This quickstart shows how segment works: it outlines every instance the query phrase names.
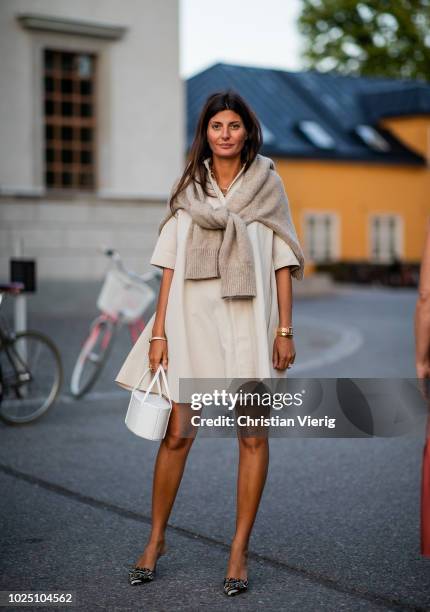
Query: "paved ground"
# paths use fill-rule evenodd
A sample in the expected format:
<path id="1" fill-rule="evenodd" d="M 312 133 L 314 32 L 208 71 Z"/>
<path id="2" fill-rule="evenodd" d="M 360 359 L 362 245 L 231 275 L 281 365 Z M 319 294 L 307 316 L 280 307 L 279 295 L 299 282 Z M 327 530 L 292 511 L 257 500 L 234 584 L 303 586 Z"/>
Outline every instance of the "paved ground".
<path id="1" fill-rule="evenodd" d="M 234 524 L 237 447 L 234 439 L 196 437 L 191 453 L 169 525 L 167 555 L 158 562 L 159 578 L 152 584 L 129 587 L 125 570 L 140 554 L 149 530 L 151 475 L 158 444 L 144 441 L 132 435 L 123 424 L 129 394 L 116 388 L 112 380 L 130 346 L 124 329 L 105 374 L 87 399 L 77 402 L 68 397 L 66 384 L 59 403 L 39 421 L 18 429 L 0 425 L 1 586 L 2 590 L 75 591 L 77 609 L 176 611 L 181 610 L 268 610 L 317 611 L 430 610 L 430 560 L 419 555 L 419 508 L 423 435 L 389 439 L 271 439 L 270 472 L 252 537 L 249 570 L 251 586 L 247 594 L 227 600 L 221 589 Z M 294 312 L 298 354 L 294 375 L 338 377 L 414 377 L 412 325 L 415 292 L 347 287 L 329 297 L 296 300 Z M 31 300 L 30 326 L 47 331 L 61 347 L 68 382 L 72 365 L 94 309 L 97 285 L 44 286 Z"/>

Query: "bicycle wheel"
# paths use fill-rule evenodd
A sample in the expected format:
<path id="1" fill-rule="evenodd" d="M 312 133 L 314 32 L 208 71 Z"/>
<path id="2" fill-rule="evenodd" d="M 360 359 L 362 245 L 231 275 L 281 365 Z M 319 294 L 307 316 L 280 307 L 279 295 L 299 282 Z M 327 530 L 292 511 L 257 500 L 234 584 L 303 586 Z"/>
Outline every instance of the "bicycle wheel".
<path id="1" fill-rule="evenodd" d="M 90 333 L 82 348 L 72 373 L 70 388 L 72 395 L 77 398 L 82 397 L 92 387 L 99 376 L 109 356 L 112 346 L 117 324 L 113 320 L 105 318 L 97 318 L 91 327 Z"/>
<path id="2" fill-rule="evenodd" d="M 23 424 L 33 421 L 43 415 L 52 405 L 57 397 L 62 385 L 63 375 L 60 353 L 54 343 L 47 337 L 39 332 L 33 331 L 17 332 L 14 337 L 4 345 L 0 354 L 2 382 L 2 398 L 0 406 L 0 417 L 9 424 Z"/>

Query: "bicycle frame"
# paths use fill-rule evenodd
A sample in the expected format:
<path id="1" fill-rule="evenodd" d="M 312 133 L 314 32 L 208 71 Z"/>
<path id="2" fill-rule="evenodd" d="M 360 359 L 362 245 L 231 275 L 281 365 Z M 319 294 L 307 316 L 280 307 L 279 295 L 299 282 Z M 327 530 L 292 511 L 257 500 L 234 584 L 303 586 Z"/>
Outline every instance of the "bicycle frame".
<path id="1" fill-rule="evenodd" d="M 105 321 L 109 320 L 116 325 L 122 326 L 123 324 L 120 316 L 113 316 L 107 313 L 102 312 L 92 323 L 90 329 L 90 333 L 83 346 L 84 347 L 88 344 L 92 344 L 95 336 L 98 332 L 98 326 Z M 132 322 L 127 323 L 132 343 L 135 343 L 145 327 L 145 322 L 142 316 Z M 111 339 L 112 334 L 108 332 L 104 337 L 102 343 L 102 348 L 105 350 Z"/>
<path id="2" fill-rule="evenodd" d="M 135 321 L 131 323 L 128 324 L 128 326 L 131 338 L 132 344 L 134 345 L 137 340 L 145 327 L 146 324 L 142 316 Z"/>
<path id="3" fill-rule="evenodd" d="M 15 378 L 13 382 L 6 379 L 2 367 L 1 372 L 1 378 L 3 387 L 6 389 L 14 388 L 15 392 L 18 397 L 18 387 L 32 380 L 32 376 L 27 367 L 21 355 L 12 348 L 15 340 L 15 335 L 4 331 L 5 330 L 0 326 L 0 355 L 5 354 L 15 374 Z M 22 370 L 18 367 L 22 365 Z"/>

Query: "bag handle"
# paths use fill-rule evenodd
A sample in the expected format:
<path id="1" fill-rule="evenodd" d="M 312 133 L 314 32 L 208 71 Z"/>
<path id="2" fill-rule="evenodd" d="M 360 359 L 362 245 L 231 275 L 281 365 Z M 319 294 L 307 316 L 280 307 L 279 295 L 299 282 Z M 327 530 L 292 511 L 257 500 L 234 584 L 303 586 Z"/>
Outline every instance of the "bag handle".
<path id="1" fill-rule="evenodd" d="M 161 396 L 161 390 L 160 383 L 158 377 L 159 376 L 154 375 L 154 377 L 151 382 L 149 388 L 150 389 L 151 389 L 154 383 L 157 382 L 159 395 Z M 134 392 L 138 387 L 147 373 L 150 369 L 150 367 L 148 367 L 144 372 L 143 374 L 134 387 L 132 391 Z M 146 395 L 145 398 L 146 400 Z"/>
<path id="2" fill-rule="evenodd" d="M 170 392 L 168 385 L 167 378 L 163 367 L 161 363 L 159 366 L 159 367 L 163 380 L 165 388 L 167 393 L 168 399 L 170 406 L 172 406 L 172 404 Z"/>
<path id="3" fill-rule="evenodd" d="M 167 394 L 170 406 L 172 406 L 171 398 L 166 376 L 162 364 L 160 363 L 155 374 L 148 387 L 144 396 L 143 401 L 144 402 L 146 401 L 147 397 L 156 381 L 157 383 L 158 389 L 158 393 L 162 398 L 161 388 L 159 378 L 160 374 L 161 374 Z M 148 367 L 143 374 L 133 389 L 133 393 L 137 388 L 150 368 Z"/>
<path id="4" fill-rule="evenodd" d="M 153 381 L 150 384 L 148 388 L 144 397 L 143 401 L 146 401 L 148 395 L 153 385 L 155 380 L 159 381 L 159 377 L 161 373 L 163 380 L 164 384 L 167 394 L 169 403 L 172 408 L 172 403 L 169 389 L 166 376 L 162 364 L 160 363 L 155 373 Z M 159 395 L 161 396 L 161 389 Z"/>

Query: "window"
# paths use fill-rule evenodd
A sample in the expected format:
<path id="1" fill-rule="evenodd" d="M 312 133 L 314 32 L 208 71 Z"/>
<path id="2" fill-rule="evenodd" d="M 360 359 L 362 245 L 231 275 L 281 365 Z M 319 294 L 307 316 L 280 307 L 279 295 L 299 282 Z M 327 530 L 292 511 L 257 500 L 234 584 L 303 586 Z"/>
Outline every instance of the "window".
<path id="1" fill-rule="evenodd" d="M 306 120 L 298 122 L 298 126 L 300 130 L 312 144 L 322 149 L 333 149 L 335 146 L 335 142 L 332 136 L 318 123 L 314 121 Z"/>
<path id="2" fill-rule="evenodd" d="M 44 54 L 44 103 L 45 125 L 45 183 L 48 188 L 91 190 L 95 188 L 95 56 L 91 54 L 67 52 L 45 49 Z"/>
<path id="3" fill-rule="evenodd" d="M 266 144 L 271 144 L 275 141 L 275 137 L 273 133 L 265 124 L 261 122 L 262 133 L 263 141 Z"/>
<path id="4" fill-rule="evenodd" d="M 379 215 L 372 215 L 370 219 L 370 232 L 371 258 L 374 262 L 389 263 L 401 257 L 402 253 L 402 232 L 401 219 L 398 215 L 390 214 L 381 214 Z"/>
<path id="5" fill-rule="evenodd" d="M 376 151 L 384 152 L 389 151 L 391 147 L 387 140 L 374 128 L 371 126 L 363 124 L 356 126 L 355 130 L 357 134 L 364 143 L 371 148 Z"/>
<path id="6" fill-rule="evenodd" d="M 305 249 L 309 258 L 315 262 L 328 262 L 337 258 L 338 226 L 338 220 L 336 215 L 332 213 L 326 213 L 318 212 L 316 213 L 307 213 L 305 216 Z"/>

